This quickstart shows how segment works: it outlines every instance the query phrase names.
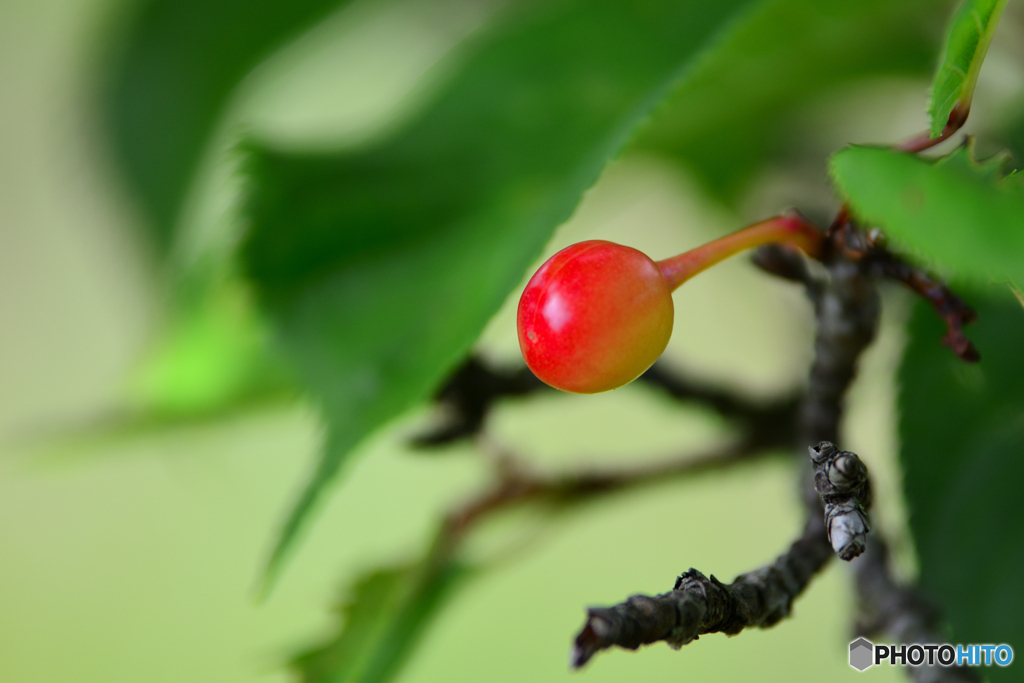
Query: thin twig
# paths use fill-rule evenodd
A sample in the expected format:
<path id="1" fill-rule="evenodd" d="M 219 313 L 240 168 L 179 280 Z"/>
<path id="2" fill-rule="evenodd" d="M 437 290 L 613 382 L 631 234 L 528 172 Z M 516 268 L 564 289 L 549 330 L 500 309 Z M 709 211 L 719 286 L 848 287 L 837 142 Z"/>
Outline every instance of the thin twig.
<path id="1" fill-rule="evenodd" d="M 926 300 L 945 323 L 948 331 L 941 342 L 948 346 L 965 362 L 977 362 L 980 358 L 978 351 L 964 333 L 964 326 L 976 320 L 976 312 L 936 276 L 921 268 L 913 265 L 889 249 L 885 236 L 877 229 L 866 231 L 861 229 L 842 212 L 834 227 L 836 248 L 848 258 L 861 264 L 862 268 L 901 283 Z"/>
<path id="2" fill-rule="evenodd" d="M 977 313 L 937 278 L 926 271 L 909 264 L 890 252 L 886 251 L 873 253 L 873 259 L 881 269 L 884 275 L 905 285 L 928 302 L 946 325 L 947 333 L 942 339 L 942 343 L 950 348 L 965 362 L 978 362 L 981 355 L 964 332 L 963 327 L 977 319 Z"/>
<path id="3" fill-rule="evenodd" d="M 551 504 L 575 503 L 626 490 L 731 467 L 738 463 L 758 459 L 770 453 L 770 447 L 749 442 L 715 449 L 702 454 L 672 457 L 628 468 L 589 469 L 552 475 L 540 475 L 516 466 L 501 468 L 501 475 L 491 489 L 468 502 L 449 514 L 445 523 L 452 535 L 461 536 L 487 515 L 522 504 L 539 502 Z"/>
<path id="4" fill-rule="evenodd" d="M 487 416 L 498 401 L 507 397 L 520 397 L 552 389 L 534 376 L 526 366 L 509 369 L 494 366 L 475 356 L 470 356 L 449 378 L 435 396 L 435 400 L 444 408 L 444 416 L 438 425 L 431 430 L 413 439 L 413 445 L 422 448 L 439 447 L 480 434 L 484 429 Z M 737 428 L 752 440 L 772 445 L 781 444 L 792 437 L 792 421 L 799 398 L 793 395 L 769 402 L 753 401 L 737 393 L 689 380 L 661 360 L 637 379 L 680 401 L 693 401 L 703 403 L 723 416 L 737 421 Z"/>
<path id="5" fill-rule="evenodd" d="M 674 371 L 663 361 L 659 361 L 641 376 L 640 380 L 665 392 L 674 399 L 682 401 L 692 400 L 708 406 L 724 417 L 736 421 L 738 430 L 746 435 L 751 441 L 768 446 L 792 446 L 794 434 L 793 425 L 800 399 L 800 395 L 792 395 L 766 402 L 754 401 L 733 392 L 695 382 Z"/>
<path id="6" fill-rule="evenodd" d="M 434 397 L 446 410 L 445 419 L 432 430 L 414 438 L 412 444 L 422 448 L 442 446 L 478 434 L 482 429 L 489 410 L 499 398 L 523 396 L 549 388 L 524 366 L 509 370 L 491 367 L 477 356 L 469 356 L 463 364 L 455 370 Z"/>

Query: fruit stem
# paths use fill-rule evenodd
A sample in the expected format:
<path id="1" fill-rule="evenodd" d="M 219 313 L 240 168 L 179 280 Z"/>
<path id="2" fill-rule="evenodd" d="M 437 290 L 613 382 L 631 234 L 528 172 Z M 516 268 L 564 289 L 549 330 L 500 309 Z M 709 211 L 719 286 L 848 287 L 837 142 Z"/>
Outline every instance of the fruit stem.
<path id="1" fill-rule="evenodd" d="M 659 269 L 668 282 L 672 291 L 691 278 L 710 267 L 742 251 L 772 243 L 792 243 L 813 258 L 820 254 L 822 239 L 821 231 L 797 212 L 791 211 L 778 216 L 761 221 L 679 255 L 657 262 Z"/>

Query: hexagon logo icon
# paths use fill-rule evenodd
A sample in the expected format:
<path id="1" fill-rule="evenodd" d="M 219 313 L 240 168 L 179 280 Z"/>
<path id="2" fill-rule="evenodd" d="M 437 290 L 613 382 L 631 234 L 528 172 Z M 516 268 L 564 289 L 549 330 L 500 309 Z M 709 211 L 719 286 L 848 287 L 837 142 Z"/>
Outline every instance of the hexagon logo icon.
<path id="1" fill-rule="evenodd" d="M 873 665 L 873 643 L 862 637 L 850 643 L 849 650 L 849 662 L 850 666 L 862 672 Z"/>

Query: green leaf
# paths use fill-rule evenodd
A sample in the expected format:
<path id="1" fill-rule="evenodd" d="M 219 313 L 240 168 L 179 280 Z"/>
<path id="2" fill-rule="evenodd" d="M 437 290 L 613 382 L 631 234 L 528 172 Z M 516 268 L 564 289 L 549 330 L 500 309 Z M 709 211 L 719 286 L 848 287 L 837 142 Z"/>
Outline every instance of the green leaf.
<path id="1" fill-rule="evenodd" d="M 284 360 L 273 350 L 266 321 L 257 314 L 250 294 L 237 278 L 223 277 L 202 282 L 202 287 L 179 298 L 153 343 L 133 370 L 118 401 L 106 411 L 81 420 L 38 431 L 33 436 L 42 456 L 58 460 L 87 453 L 103 454 L 124 441 L 150 437 L 168 430 L 226 419 L 247 411 L 295 402 L 297 387 Z"/>
<path id="2" fill-rule="evenodd" d="M 961 275 L 984 282 L 991 278 L 1009 278 L 1020 282 L 1024 275 L 1024 188 L 1015 176 L 999 179 L 1006 157 L 999 157 L 982 164 L 974 161 L 972 147 L 968 144 L 936 163 L 911 155 L 880 148 L 851 147 L 838 152 L 830 161 L 833 179 L 859 216 L 882 227 L 889 235 L 900 238 Z"/>
<path id="3" fill-rule="evenodd" d="M 331 12 L 347 4 L 350 0 L 148 0 L 135 9 L 118 40 L 107 67 L 104 113 L 115 155 L 127 183 L 137 193 L 151 221 L 156 244 L 167 249 L 186 193 L 208 142 L 233 90 L 255 65 L 288 40 Z"/>
<path id="4" fill-rule="evenodd" d="M 289 154 L 255 147 L 251 167 L 250 230 L 241 252 L 244 264 L 302 381 L 322 400 L 328 435 L 320 463 L 284 527 L 268 564 L 270 581 L 299 529 L 351 450 L 365 435 L 426 397 L 469 348 L 536 258 L 556 226 L 567 219 L 583 194 L 684 67 L 741 2 L 558 0 L 516 4 L 470 47 L 473 52 L 429 106 L 394 137 L 364 149 L 331 154 Z"/>
<path id="5" fill-rule="evenodd" d="M 175 313 L 171 322 L 132 380 L 128 399 L 136 422 L 156 423 L 210 418 L 271 397 L 284 395 L 291 384 L 281 359 L 272 354 L 264 321 L 259 318 L 247 293 L 238 281 L 212 283 L 197 296 L 185 300 Z"/>
<path id="6" fill-rule="evenodd" d="M 931 68 L 940 37 L 928 17 L 949 3 L 932 0 L 774 0 L 757 3 L 727 30 L 685 75 L 639 137 L 638 147 L 669 153 L 684 162 L 715 193 L 727 199 L 733 196 L 767 156 L 784 150 L 793 131 L 791 118 L 800 105 L 826 92 L 856 80 L 887 75 L 925 75 Z"/>
<path id="7" fill-rule="evenodd" d="M 1024 644 L 1024 584 L 1020 580 L 1020 567 L 1024 565 L 1024 527 L 1021 523 L 1020 484 L 1024 477 L 1024 311 L 1003 288 L 990 288 L 988 295 L 1003 294 L 999 301 L 969 298 L 980 316 L 969 330 L 982 356 L 979 364 L 964 364 L 938 342 L 945 332 L 942 323 L 926 305 L 917 306 L 910 327 L 910 339 L 900 370 L 900 437 L 902 445 L 903 479 L 920 566 L 920 582 L 930 595 L 939 599 L 952 628 L 952 642 Z M 993 666 L 985 671 L 994 683 L 1020 679 L 1011 669 Z"/>
<path id="8" fill-rule="evenodd" d="M 292 664 L 304 683 L 383 683 L 394 678 L 408 658 L 431 622 L 454 592 L 470 574 L 463 566 L 449 562 L 437 563 L 429 558 L 425 563 L 378 570 L 363 577 L 355 583 L 348 601 L 339 610 L 343 623 L 337 634 L 317 648 L 297 657 Z"/>
<path id="9" fill-rule="evenodd" d="M 946 125 L 952 112 L 958 107 L 965 114 L 969 109 L 981 67 L 1007 0 L 966 0 L 950 22 L 942 58 L 934 79 L 928 111 L 931 123 L 930 128 L 931 137 L 938 137 Z"/>

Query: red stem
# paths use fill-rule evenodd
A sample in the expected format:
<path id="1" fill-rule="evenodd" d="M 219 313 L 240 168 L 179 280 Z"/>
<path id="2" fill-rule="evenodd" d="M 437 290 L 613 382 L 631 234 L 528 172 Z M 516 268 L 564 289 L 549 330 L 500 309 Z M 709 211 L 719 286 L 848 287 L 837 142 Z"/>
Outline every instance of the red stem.
<path id="1" fill-rule="evenodd" d="M 782 215 L 764 220 L 679 255 L 657 262 L 659 268 L 673 290 L 704 270 L 742 251 L 772 243 L 792 243 L 811 257 L 818 257 L 821 249 L 822 237 L 820 230 L 796 212 L 788 212 Z"/>
<path id="2" fill-rule="evenodd" d="M 895 150 L 904 152 L 917 153 L 928 149 L 948 139 L 960 129 L 966 121 L 970 110 L 970 105 L 964 106 L 959 102 L 951 112 L 946 125 L 937 137 L 932 138 L 928 130 L 893 146 Z"/>

